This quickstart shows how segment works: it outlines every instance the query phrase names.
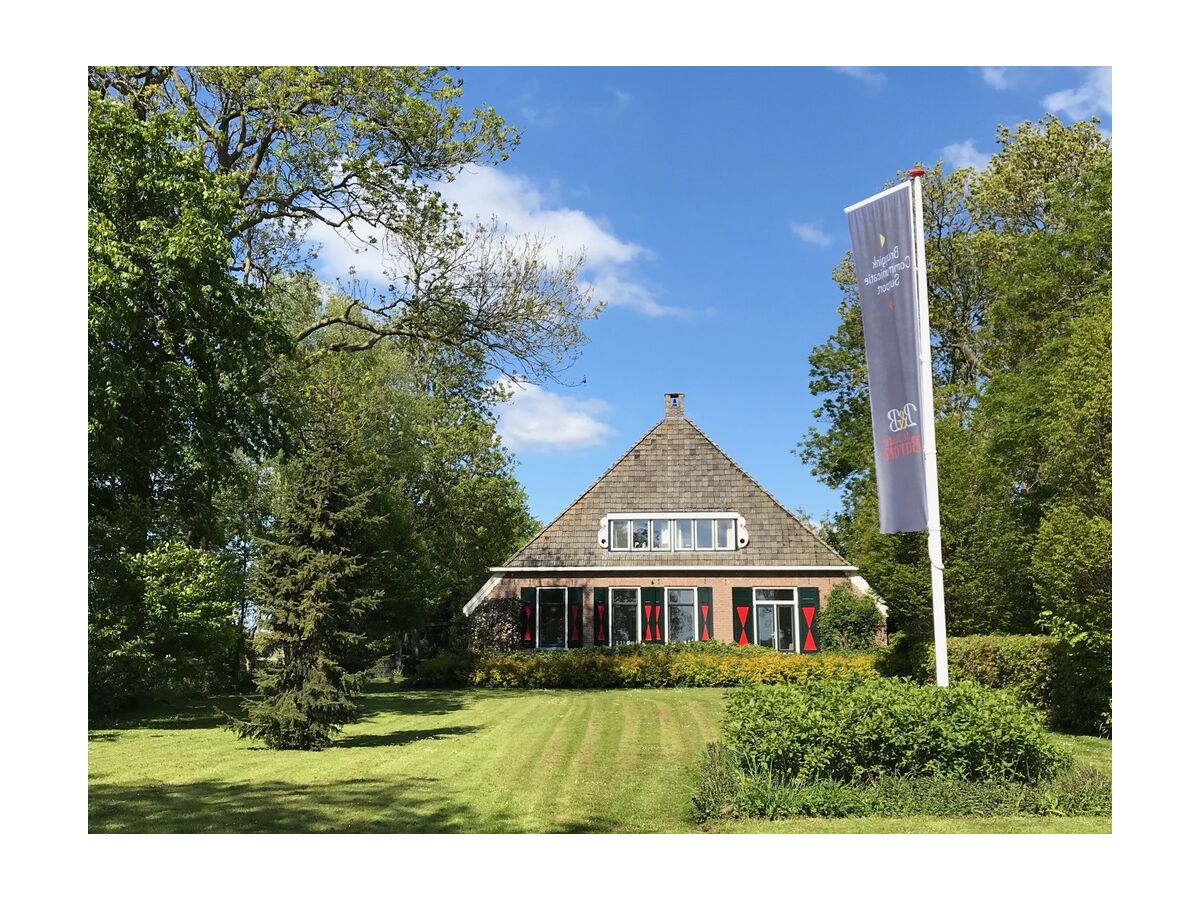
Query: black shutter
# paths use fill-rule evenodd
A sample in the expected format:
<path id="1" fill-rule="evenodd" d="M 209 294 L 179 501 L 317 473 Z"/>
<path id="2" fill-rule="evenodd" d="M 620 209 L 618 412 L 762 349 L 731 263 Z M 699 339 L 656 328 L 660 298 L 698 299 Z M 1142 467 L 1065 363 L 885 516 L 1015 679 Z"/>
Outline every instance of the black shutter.
<path id="1" fill-rule="evenodd" d="M 664 599 L 664 589 L 660 587 L 641 588 L 642 624 L 642 643 L 664 643 L 663 603 Z"/>
<path id="2" fill-rule="evenodd" d="M 597 645 L 606 646 L 610 644 L 609 625 L 609 592 L 607 587 L 593 587 L 593 643 Z"/>
<path id="3" fill-rule="evenodd" d="M 746 645 L 754 643 L 754 621 L 753 592 L 751 588 L 741 587 L 732 588 L 733 607 L 733 639 L 735 644 Z"/>
<path id="4" fill-rule="evenodd" d="M 536 588 L 530 587 L 522 587 L 521 593 L 520 629 L 521 635 L 521 647 L 526 648 L 534 648 L 536 644 Z"/>
<path id="5" fill-rule="evenodd" d="M 713 614 L 712 587 L 699 587 L 697 590 L 699 619 L 697 632 L 700 641 L 709 641 L 714 640 L 712 612 Z"/>
<path id="6" fill-rule="evenodd" d="M 572 587 L 567 590 L 568 597 L 567 604 L 568 648 L 577 648 L 583 646 L 583 587 Z"/>
<path id="7" fill-rule="evenodd" d="M 810 653 L 818 651 L 819 647 L 818 615 L 819 609 L 819 589 L 812 587 L 799 587 L 798 591 L 801 634 L 798 643 L 801 652 Z"/>

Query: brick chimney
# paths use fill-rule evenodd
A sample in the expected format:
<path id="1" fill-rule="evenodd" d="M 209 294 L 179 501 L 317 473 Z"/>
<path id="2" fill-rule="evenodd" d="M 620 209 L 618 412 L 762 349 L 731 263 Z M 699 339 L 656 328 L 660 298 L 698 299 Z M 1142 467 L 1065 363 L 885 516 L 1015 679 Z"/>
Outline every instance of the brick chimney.
<path id="1" fill-rule="evenodd" d="M 684 399 L 685 395 L 682 392 L 664 393 L 664 399 L 665 417 L 684 417 Z"/>

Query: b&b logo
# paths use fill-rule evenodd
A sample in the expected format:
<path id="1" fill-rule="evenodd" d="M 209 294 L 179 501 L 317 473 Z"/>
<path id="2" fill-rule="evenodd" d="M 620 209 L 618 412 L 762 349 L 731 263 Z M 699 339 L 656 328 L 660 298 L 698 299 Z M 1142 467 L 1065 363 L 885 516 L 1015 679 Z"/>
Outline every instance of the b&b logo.
<path id="1" fill-rule="evenodd" d="M 902 409 L 890 409 L 887 414 L 889 425 L 889 430 L 894 433 L 901 431 L 908 428 L 917 427 L 917 409 L 914 403 L 905 403 Z"/>

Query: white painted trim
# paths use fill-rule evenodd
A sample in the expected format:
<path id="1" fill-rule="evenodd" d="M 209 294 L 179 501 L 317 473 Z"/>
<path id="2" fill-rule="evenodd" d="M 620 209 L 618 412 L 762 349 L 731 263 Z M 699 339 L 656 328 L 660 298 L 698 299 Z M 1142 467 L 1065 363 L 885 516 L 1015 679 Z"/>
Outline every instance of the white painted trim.
<path id="1" fill-rule="evenodd" d="M 848 213 L 854 210 L 871 203 L 883 197 L 901 190 L 912 187 L 909 181 L 905 181 L 875 194 L 844 209 L 844 213 Z"/>
<path id="2" fill-rule="evenodd" d="M 692 607 L 693 635 L 692 642 L 698 642 L 698 586 L 679 586 L 663 586 L 663 605 L 665 614 L 664 645 L 671 643 L 670 632 L 670 590 L 683 590 L 690 591 L 692 596 Z"/>
<path id="3" fill-rule="evenodd" d="M 597 535 L 598 545 L 611 552 L 732 552 L 745 548 L 749 542 L 749 535 L 745 517 L 735 512 L 699 512 L 679 511 L 674 513 L 664 512 L 638 513 L 609 513 L 601 517 Z M 715 544 L 718 521 L 734 520 L 734 545 L 726 547 L 708 547 L 698 551 L 695 547 L 695 521 L 711 521 Z M 679 521 L 692 521 L 693 547 L 688 548 L 675 547 L 676 525 Z M 617 521 L 628 521 L 630 525 L 630 546 L 626 548 L 615 548 L 611 530 Z M 633 548 L 633 521 L 647 521 L 647 548 Z M 656 522 L 668 521 L 668 547 L 654 547 L 654 523 Z"/>
<path id="4" fill-rule="evenodd" d="M 463 607 L 462 610 L 465 615 L 470 616 L 478 606 L 482 604 L 492 589 L 502 581 L 502 576 L 493 574 Z"/>
<path id="5" fill-rule="evenodd" d="M 609 512 L 605 518 L 612 519 L 656 518 L 661 519 L 688 518 L 737 518 L 739 514 L 734 511 L 725 511 L 719 512 L 678 510 L 673 512 Z"/>
<path id="6" fill-rule="evenodd" d="M 801 572 L 838 573 L 857 572 L 858 568 L 853 566 L 789 565 L 709 565 L 701 563 L 690 565 L 664 565 L 631 563 L 627 565 L 593 566 L 490 567 L 489 572 L 507 574 L 554 572 L 684 572 L 740 572 L 755 573 L 771 571 L 786 572 Z"/>
<path id="7" fill-rule="evenodd" d="M 859 576 L 851 576 L 849 579 L 853 587 L 857 589 L 862 595 L 870 597 L 873 601 L 876 607 L 884 617 L 886 621 L 888 614 L 888 608 L 886 604 L 863 577 Z"/>

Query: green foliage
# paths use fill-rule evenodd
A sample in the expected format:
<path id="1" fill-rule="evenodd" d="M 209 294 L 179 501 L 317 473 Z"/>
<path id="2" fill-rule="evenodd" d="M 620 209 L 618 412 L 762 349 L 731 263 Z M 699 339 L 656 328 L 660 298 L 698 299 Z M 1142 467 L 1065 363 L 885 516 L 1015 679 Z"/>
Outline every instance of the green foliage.
<path id="1" fill-rule="evenodd" d="M 1022 702 L 1042 711 L 1055 729 L 1095 734 L 1103 731 L 1105 717 L 1110 709 L 1111 683 L 1111 658 L 1107 652 L 1096 652 L 1085 646 L 1073 646 L 1059 638 L 1047 635 L 978 635 L 949 638 L 946 646 L 951 682 L 962 679 L 994 689 L 1004 689 Z M 929 685 L 934 681 L 934 651 L 930 642 L 906 640 L 882 666 L 886 674 L 912 677 Z"/>
<path id="2" fill-rule="evenodd" d="M 1066 765 L 1066 754 L 1051 743 L 1037 714 L 1006 694 L 965 682 L 942 688 L 886 679 L 830 679 L 813 679 L 792 685 L 739 688 L 731 692 L 722 732 L 743 771 L 768 773 L 781 780 L 863 782 L 886 776 L 959 778 L 974 781 L 1035 781 L 1057 775 Z"/>
<path id="3" fill-rule="evenodd" d="M 630 645 L 616 648 L 588 647 L 559 652 L 474 653 L 470 652 L 442 654 L 419 665 L 415 683 L 425 686 L 466 686 L 528 688 L 666 687 L 670 686 L 713 687 L 747 684 L 784 684 L 833 675 L 875 678 L 875 654 L 825 652 L 817 654 L 788 654 L 757 646 L 742 647 L 720 643 L 689 643 L 661 645 Z"/>
<path id="4" fill-rule="evenodd" d="M 998 151 L 983 170 L 931 168 L 923 180 L 948 631 L 960 635 L 987 632 L 1029 633 L 1039 626 L 1100 656 L 1111 632 L 1111 146 L 1092 121 L 1067 125 L 1049 115 L 1039 122 L 997 130 Z M 919 638 L 931 634 L 929 571 L 923 534 L 880 535 L 878 529 L 865 358 L 854 274 L 846 256 L 832 274 L 840 296 L 837 332 L 810 353 L 810 387 L 820 399 L 816 427 L 802 441 L 797 452 L 823 482 L 843 491 L 843 509 L 832 519 L 830 541 L 854 561 L 889 606 L 889 627 Z"/>
<path id="5" fill-rule="evenodd" d="M 865 650 L 874 645 L 884 624 L 883 616 L 870 597 L 857 594 L 845 585 L 837 585 L 829 593 L 826 607 L 821 614 L 821 633 L 824 645 L 830 649 L 853 650 Z"/>
<path id="6" fill-rule="evenodd" d="M 238 282 L 228 272 L 229 248 L 225 235 L 236 206 L 205 167 L 201 152 L 179 147 L 185 125 L 179 116 L 139 117 L 127 106 L 91 93 L 88 100 L 88 407 L 89 636 L 90 704 L 95 711 L 146 698 L 155 685 L 208 682 L 215 673 L 199 678 L 190 667 L 195 655 L 172 650 L 176 637 L 187 632 L 209 634 L 226 626 L 233 608 L 201 603 L 207 622 L 165 620 L 172 611 L 198 608 L 145 596 L 143 577 L 163 560 L 181 560 L 177 540 L 201 551 L 221 547 L 226 536 L 213 500 L 231 478 L 243 453 L 254 456 L 283 444 L 280 411 L 266 390 L 271 368 L 290 343 L 260 290 Z M 190 569 L 176 577 L 181 584 L 195 572 Z M 153 575 L 161 589 L 169 574 Z"/>
<path id="7" fill-rule="evenodd" d="M 701 824 L 720 819 L 750 818 L 771 819 L 798 817 L 844 818 L 869 816 L 894 818 L 909 817 L 1108 816 L 1112 811 L 1112 782 L 1108 776 L 1082 765 L 1054 778 L 1030 783 L 1000 781 L 980 782 L 954 778 L 927 777 L 901 778 L 886 776 L 867 783 L 853 784 L 830 780 L 810 782 L 781 780 L 768 773 L 744 773 L 738 769 L 731 753 L 720 744 L 709 744 L 693 798 L 694 819 Z"/>

